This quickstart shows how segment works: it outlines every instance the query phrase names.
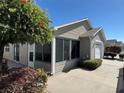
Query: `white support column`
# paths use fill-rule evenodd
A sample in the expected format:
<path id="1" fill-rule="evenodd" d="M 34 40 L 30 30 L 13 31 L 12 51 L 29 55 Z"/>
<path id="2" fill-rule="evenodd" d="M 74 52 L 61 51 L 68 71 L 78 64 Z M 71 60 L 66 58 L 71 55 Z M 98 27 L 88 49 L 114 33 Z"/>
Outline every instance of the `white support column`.
<path id="1" fill-rule="evenodd" d="M 56 41 L 55 37 L 53 37 L 51 45 L 52 45 L 52 49 L 51 47 L 52 51 L 51 56 L 51 74 L 54 75 L 55 73 L 55 68 L 56 56 Z"/>
<path id="2" fill-rule="evenodd" d="M 105 49 L 104 44 L 103 42 L 102 45 L 103 46 L 102 49 L 102 58 L 104 58 L 104 47 Z"/>
<path id="3" fill-rule="evenodd" d="M 71 56 L 72 46 L 72 40 L 70 40 L 69 43 L 69 60 L 71 60 Z"/>

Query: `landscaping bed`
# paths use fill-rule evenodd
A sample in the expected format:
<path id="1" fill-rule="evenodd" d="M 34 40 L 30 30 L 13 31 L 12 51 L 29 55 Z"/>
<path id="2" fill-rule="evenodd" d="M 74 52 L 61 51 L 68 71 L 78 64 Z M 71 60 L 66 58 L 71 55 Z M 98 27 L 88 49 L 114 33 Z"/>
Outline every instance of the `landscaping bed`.
<path id="1" fill-rule="evenodd" d="M 80 67 L 83 68 L 91 70 L 95 70 L 97 68 L 102 65 L 102 60 L 100 59 L 97 59 L 93 60 L 86 60 L 82 62 L 80 62 Z"/>
<path id="2" fill-rule="evenodd" d="M 47 93 L 46 89 L 47 83 L 47 74 L 43 71 L 45 70 L 37 69 L 37 70 L 27 67 L 23 67 L 21 68 L 15 68 L 8 70 L 6 74 L 2 75 L 1 73 L 0 78 L 0 93 Z"/>

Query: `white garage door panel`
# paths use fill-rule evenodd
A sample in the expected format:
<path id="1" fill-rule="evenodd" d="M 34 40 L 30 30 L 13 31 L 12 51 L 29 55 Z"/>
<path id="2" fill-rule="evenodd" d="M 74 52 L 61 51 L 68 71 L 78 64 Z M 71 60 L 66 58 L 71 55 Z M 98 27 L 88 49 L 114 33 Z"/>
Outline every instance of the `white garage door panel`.
<path id="1" fill-rule="evenodd" d="M 95 57 L 96 59 L 100 59 L 101 57 L 101 52 L 99 47 L 96 47 L 95 50 Z"/>

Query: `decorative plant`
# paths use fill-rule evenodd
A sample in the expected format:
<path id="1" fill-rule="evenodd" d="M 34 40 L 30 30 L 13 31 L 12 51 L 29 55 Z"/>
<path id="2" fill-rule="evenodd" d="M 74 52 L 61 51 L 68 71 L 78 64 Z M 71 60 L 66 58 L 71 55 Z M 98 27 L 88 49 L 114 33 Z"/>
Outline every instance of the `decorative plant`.
<path id="1" fill-rule="evenodd" d="M 47 17 L 45 12 L 38 7 L 34 2 L 33 0 L 0 0 L 0 71 L 2 67 L 2 61 L 4 49 L 5 46 L 11 43 L 12 44 L 17 43 L 21 43 L 23 44 L 27 42 L 30 43 L 43 43 L 50 42 L 51 40 L 52 35 L 51 28 L 49 25 L 50 21 L 51 22 L 48 17 Z"/>
<path id="2" fill-rule="evenodd" d="M 100 66 L 102 65 L 102 60 L 100 59 L 95 59 L 93 60 L 86 60 L 82 62 L 80 62 L 80 66 L 81 68 L 85 68 L 90 70 L 94 70 Z"/>
<path id="3" fill-rule="evenodd" d="M 45 71 L 40 69 L 36 70 L 33 69 L 28 67 L 23 67 L 25 68 L 14 68 L 8 71 L 8 74 L 7 74 L 0 76 L 0 93 L 47 93 L 47 81 L 48 77 Z"/>
<path id="4" fill-rule="evenodd" d="M 124 52 L 122 52 L 119 54 L 119 58 L 123 61 L 124 57 Z"/>

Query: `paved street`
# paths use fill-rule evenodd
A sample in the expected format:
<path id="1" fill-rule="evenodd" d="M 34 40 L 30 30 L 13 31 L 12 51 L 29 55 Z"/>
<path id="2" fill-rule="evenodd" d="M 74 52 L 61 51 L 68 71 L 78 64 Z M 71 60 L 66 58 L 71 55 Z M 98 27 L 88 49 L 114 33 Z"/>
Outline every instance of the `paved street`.
<path id="1" fill-rule="evenodd" d="M 62 73 L 49 78 L 48 85 L 48 89 L 50 93 L 117 93 L 117 89 L 121 89 L 117 87 L 121 86 L 122 88 L 122 85 L 119 85 L 120 83 L 118 85 L 119 75 L 120 70 L 123 66 L 123 62 L 122 62 L 115 60 L 110 60 L 104 59 L 101 67 L 93 71 L 88 71 L 80 69 L 76 69 L 69 71 L 71 72 L 66 73 Z M 122 93 L 122 89 L 121 92 L 119 93 Z M 119 81 L 119 82 L 123 82 L 121 81 Z"/>

